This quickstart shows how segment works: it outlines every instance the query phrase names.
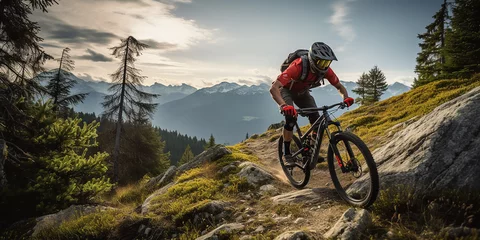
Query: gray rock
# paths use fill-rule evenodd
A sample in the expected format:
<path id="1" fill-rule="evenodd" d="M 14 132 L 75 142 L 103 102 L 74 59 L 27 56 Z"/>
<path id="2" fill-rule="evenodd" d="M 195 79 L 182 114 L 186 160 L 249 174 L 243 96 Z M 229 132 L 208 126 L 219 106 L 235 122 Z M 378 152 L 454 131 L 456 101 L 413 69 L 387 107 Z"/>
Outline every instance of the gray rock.
<path id="1" fill-rule="evenodd" d="M 296 224 L 298 224 L 305 221 L 305 218 L 300 218 L 302 217 L 298 218 L 293 222 Z"/>
<path id="2" fill-rule="evenodd" d="M 263 233 L 265 231 L 265 227 L 260 225 L 259 228 L 258 226 L 254 232 L 255 233 Z"/>
<path id="3" fill-rule="evenodd" d="M 287 231 L 276 237 L 274 240 L 310 240 L 311 238 L 308 234 L 302 231 Z"/>
<path id="4" fill-rule="evenodd" d="M 68 208 L 60 211 L 56 213 L 43 216 L 36 218 L 37 223 L 33 229 L 32 237 L 34 237 L 41 231 L 47 228 L 59 226 L 62 222 L 72 220 L 77 218 L 83 215 L 85 215 L 99 211 L 104 211 L 110 209 L 114 209 L 114 208 L 102 206 L 86 205 L 73 205 Z"/>
<path id="5" fill-rule="evenodd" d="M 250 235 L 245 235 L 241 237 L 240 236 L 239 240 L 249 240 L 254 238 Z"/>
<path id="6" fill-rule="evenodd" d="M 196 156 L 190 162 L 186 163 L 179 167 L 178 166 L 177 173 L 179 174 L 194 168 L 198 167 L 207 162 L 212 162 L 219 159 L 225 155 L 227 154 L 231 154 L 231 151 L 226 148 L 222 145 L 217 145 L 213 147 L 208 149 Z"/>
<path id="7" fill-rule="evenodd" d="M 363 209 L 359 209 L 349 208 L 331 229 L 324 234 L 324 237 L 329 239 L 333 238 L 334 239 L 348 240 L 353 239 L 359 239 L 364 233 L 368 227 L 371 223 L 371 215 L 367 210 Z"/>
<path id="8" fill-rule="evenodd" d="M 314 188 L 316 189 L 306 189 L 295 191 L 290 192 L 272 197 L 271 196 L 271 200 L 276 204 L 302 203 L 305 204 L 317 204 L 331 201 L 331 198 L 327 197 L 332 194 L 325 194 L 331 191 L 327 189 Z"/>
<path id="9" fill-rule="evenodd" d="M 271 174 L 255 164 L 250 162 L 244 162 L 239 165 L 239 167 L 243 169 L 237 174 L 237 175 L 241 177 L 245 177 L 248 183 L 256 187 L 266 184 L 267 184 L 274 180 L 274 178 Z"/>
<path id="10" fill-rule="evenodd" d="M 424 116 L 395 134 L 391 139 L 389 143 L 374 151 L 373 155 L 378 167 L 382 187 L 388 187 L 394 184 L 402 183 L 416 190 L 415 194 L 426 194 L 450 189 L 473 190 L 480 190 L 480 164 L 478 164 L 480 157 L 480 123 L 480 115 L 480 86 L 469 92 L 443 104 L 436 108 L 430 113 Z M 363 179 L 361 178 L 353 184 L 350 191 L 360 191 L 363 187 Z"/>
<path id="11" fill-rule="evenodd" d="M 269 195 L 267 194 L 277 195 L 279 192 L 279 190 L 274 186 L 270 184 L 266 184 L 268 185 L 264 185 L 260 187 L 260 194 L 263 195 Z"/>
<path id="12" fill-rule="evenodd" d="M 471 236 L 471 237 L 475 236 L 476 233 L 479 233 L 479 230 L 466 227 L 447 227 L 441 230 L 441 232 L 442 237 L 443 237 L 446 239 L 462 239 L 460 238 Z"/>
<path id="13" fill-rule="evenodd" d="M 141 207 L 141 214 L 147 214 L 151 207 L 152 203 L 152 201 L 155 197 L 165 193 L 169 190 L 168 189 L 174 185 L 173 183 L 169 183 L 169 184 L 159 189 L 150 195 L 143 203 Z"/>
<path id="14" fill-rule="evenodd" d="M 177 169 L 175 166 L 170 166 L 165 173 L 158 175 L 158 176 L 151 179 L 146 183 L 146 187 L 151 189 L 152 188 L 158 188 L 162 187 L 166 185 L 173 180 L 174 177 L 176 173 Z"/>
<path id="15" fill-rule="evenodd" d="M 218 233 L 221 231 L 225 231 L 229 233 L 231 233 L 235 231 L 239 231 L 244 229 L 245 228 L 243 224 L 235 223 L 231 223 L 229 224 L 224 224 L 208 233 L 202 236 L 197 238 L 196 240 L 209 240 L 218 239 Z"/>

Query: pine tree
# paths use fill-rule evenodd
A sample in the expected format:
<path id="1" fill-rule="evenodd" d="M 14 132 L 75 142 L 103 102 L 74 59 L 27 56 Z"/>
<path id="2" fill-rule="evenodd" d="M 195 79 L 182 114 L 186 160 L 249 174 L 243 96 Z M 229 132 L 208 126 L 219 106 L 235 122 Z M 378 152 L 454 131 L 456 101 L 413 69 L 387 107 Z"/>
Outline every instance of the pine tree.
<path id="1" fill-rule="evenodd" d="M 205 150 L 210 148 L 216 145 L 214 136 L 213 135 L 212 133 L 207 144 L 204 148 L 205 148 Z"/>
<path id="2" fill-rule="evenodd" d="M 368 76 L 368 81 L 366 93 L 366 101 L 369 102 L 377 102 L 379 101 L 382 94 L 388 89 L 388 85 L 386 81 L 386 79 L 383 73 L 378 67 L 379 66 L 375 66 L 369 71 Z"/>
<path id="3" fill-rule="evenodd" d="M 445 51 L 447 55 L 447 70 L 452 73 L 452 77 L 468 77 L 475 73 L 480 73 L 480 1 L 476 0 L 456 0 L 455 6 L 453 9 L 453 15 L 451 21 L 451 30 L 447 32 L 447 42 Z"/>
<path id="4" fill-rule="evenodd" d="M 249 137 L 249 135 L 247 131 L 245 140 L 247 140 Z"/>
<path id="5" fill-rule="evenodd" d="M 357 94 L 360 96 L 354 101 L 357 103 L 362 105 L 366 103 L 366 91 L 368 86 L 367 86 L 369 82 L 369 76 L 364 72 L 357 81 L 356 84 L 357 84 L 357 88 L 353 89 L 352 91 Z"/>
<path id="6" fill-rule="evenodd" d="M 49 82 L 46 88 L 53 99 L 54 110 L 60 110 L 65 111 L 69 106 L 71 104 L 75 105 L 79 102 L 83 102 L 83 101 L 88 94 L 84 93 L 72 95 L 70 95 L 70 90 L 77 82 L 73 77 L 73 75 L 70 71 L 74 69 L 74 62 L 71 58 L 69 54 L 70 48 L 65 48 L 62 52 L 61 58 L 58 60 L 59 64 L 58 70 L 54 72 L 52 77 Z"/>
<path id="7" fill-rule="evenodd" d="M 121 65 L 111 76 L 114 83 L 109 89 L 114 94 L 105 96 L 105 100 L 102 104 L 105 109 L 104 116 L 108 118 L 116 117 L 117 121 L 115 141 L 115 146 L 113 152 L 113 172 L 114 180 L 118 181 L 118 158 L 120 154 L 120 141 L 122 125 L 125 119 L 132 120 L 137 113 L 152 115 L 157 105 L 151 103 L 153 99 L 160 95 L 147 93 L 139 89 L 145 77 L 140 75 L 140 70 L 134 67 L 135 57 L 138 57 L 143 49 L 149 46 L 138 41 L 134 37 L 130 36 L 122 40 L 119 46 L 111 48 L 113 51 L 112 55 L 122 60 Z"/>
<path id="8" fill-rule="evenodd" d="M 191 150 L 190 145 L 187 145 L 187 146 L 178 164 L 178 166 L 180 166 L 191 161 L 194 157 L 194 155 L 192 151 Z"/>
<path id="9" fill-rule="evenodd" d="M 437 79 L 441 76 L 445 66 L 445 55 L 444 51 L 445 43 L 445 36 L 447 29 L 447 25 L 449 18 L 448 7 L 448 3 L 444 0 L 444 2 L 441 6 L 440 10 L 433 16 L 434 22 L 426 26 L 426 32 L 417 36 L 423 42 L 419 44 L 421 51 L 417 57 L 417 64 L 415 68 L 415 72 L 418 73 L 418 78 L 412 87 L 417 87 Z"/>

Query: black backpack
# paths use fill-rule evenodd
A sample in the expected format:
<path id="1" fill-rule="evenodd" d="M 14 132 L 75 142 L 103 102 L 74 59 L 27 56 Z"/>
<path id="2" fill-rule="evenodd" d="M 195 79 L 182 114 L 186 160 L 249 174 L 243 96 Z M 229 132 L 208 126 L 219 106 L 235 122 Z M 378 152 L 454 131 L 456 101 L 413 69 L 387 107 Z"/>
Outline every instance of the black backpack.
<path id="1" fill-rule="evenodd" d="M 302 72 L 299 79 L 298 80 L 302 81 L 306 80 L 307 77 L 310 70 L 310 66 L 308 58 L 308 50 L 304 49 L 299 49 L 289 54 L 288 56 L 281 65 L 280 70 L 281 72 L 285 71 L 292 62 L 297 59 L 300 58 L 302 59 Z M 319 78 L 313 83 L 311 87 L 316 87 L 321 85 L 320 80 L 323 82 L 323 75 L 317 77 Z"/>

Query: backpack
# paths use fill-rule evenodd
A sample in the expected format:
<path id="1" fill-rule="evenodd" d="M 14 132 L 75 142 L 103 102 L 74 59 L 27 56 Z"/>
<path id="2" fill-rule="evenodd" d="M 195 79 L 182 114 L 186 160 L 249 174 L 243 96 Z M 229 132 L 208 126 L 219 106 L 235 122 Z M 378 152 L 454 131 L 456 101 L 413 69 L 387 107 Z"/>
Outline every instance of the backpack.
<path id="1" fill-rule="evenodd" d="M 281 65 L 280 70 L 282 72 L 286 70 L 293 61 L 299 58 L 303 59 L 302 60 L 302 72 L 300 76 L 300 81 L 305 81 L 307 77 L 310 70 L 310 66 L 308 58 L 308 53 L 309 51 L 305 49 L 299 49 L 289 54 L 288 56 Z M 322 85 L 320 82 L 321 80 L 323 83 L 323 74 L 318 76 L 318 78 L 315 82 L 311 84 L 311 88 L 316 87 Z"/>

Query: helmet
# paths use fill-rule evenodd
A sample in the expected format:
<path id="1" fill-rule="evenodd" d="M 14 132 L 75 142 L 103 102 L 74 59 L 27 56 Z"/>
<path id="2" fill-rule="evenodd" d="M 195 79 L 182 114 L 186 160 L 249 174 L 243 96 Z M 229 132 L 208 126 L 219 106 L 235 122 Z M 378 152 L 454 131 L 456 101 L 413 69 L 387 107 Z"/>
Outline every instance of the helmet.
<path id="1" fill-rule="evenodd" d="M 324 73 L 328 68 L 330 64 L 333 60 L 337 60 L 337 59 L 332 49 L 326 44 L 322 42 L 314 42 L 310 48 L 308 53 L 308 57 L 311 67 L 316 72 L 320 73 Z"/>

